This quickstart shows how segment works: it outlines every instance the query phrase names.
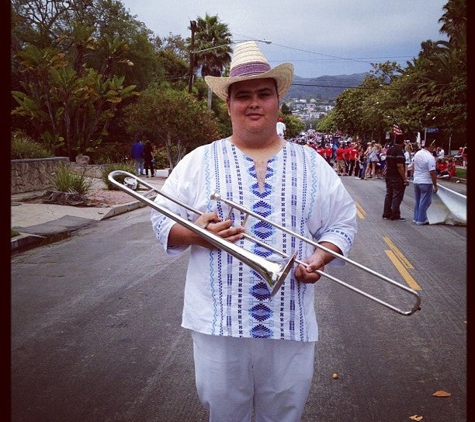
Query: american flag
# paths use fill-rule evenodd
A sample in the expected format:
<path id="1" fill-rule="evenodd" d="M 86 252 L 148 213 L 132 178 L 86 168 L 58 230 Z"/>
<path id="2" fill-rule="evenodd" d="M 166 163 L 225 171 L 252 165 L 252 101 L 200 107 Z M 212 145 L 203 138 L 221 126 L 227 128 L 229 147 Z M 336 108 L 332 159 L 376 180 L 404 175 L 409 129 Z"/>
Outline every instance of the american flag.
<path id="1" fill-rule="evenodd" d="M 394 122 L 393 127 L 393 133 L 396 135 L 402 135 L 402 131 L 396 122 L 395 124 Z"/>

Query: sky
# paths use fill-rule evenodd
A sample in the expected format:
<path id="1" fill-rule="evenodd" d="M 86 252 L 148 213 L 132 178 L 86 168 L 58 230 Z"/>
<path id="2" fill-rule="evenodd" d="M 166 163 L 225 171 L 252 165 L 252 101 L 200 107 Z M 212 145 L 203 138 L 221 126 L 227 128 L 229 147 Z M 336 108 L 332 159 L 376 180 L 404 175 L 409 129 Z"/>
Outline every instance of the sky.
<path id="1" fill-rule="evenodd" d="M 190 22 L 206 15 L 218 16 L 220 22 L 227 24 L 234 43 L 251 40 L 256 40 L 272 67 L 287 61 L 294 65 L 294 75 L 309 78 L 329 75 L 346 75 L 369 72 L 372 68 L 371 63 L 396 62 L 405 67 L 407 62 L 417 57 L 421 49 L 421 43 L 428 40 L 436 41 L 448 39 L 440 31 L 441 25 L 438 21 L 443 14 L 443 7 L 448 0 L 290 0 L 185 0 L 120 0 L 126 10 L 155 34 L 162 38 L 172 35 L 180 35 L 184 38 L 191 37 Z M 263 40 L 272 42 L 267 45 Z"/>

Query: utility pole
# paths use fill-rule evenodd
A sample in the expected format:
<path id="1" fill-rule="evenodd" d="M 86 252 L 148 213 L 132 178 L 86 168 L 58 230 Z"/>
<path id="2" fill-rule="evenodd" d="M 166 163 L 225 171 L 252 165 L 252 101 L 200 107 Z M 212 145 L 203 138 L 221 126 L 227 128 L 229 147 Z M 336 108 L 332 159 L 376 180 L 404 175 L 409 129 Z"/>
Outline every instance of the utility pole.
<path id="1" fill-rule="evenodd" d="M 192 91 L 193 76 L 194 60 L 194 39 L 196 28 L 196 21 L 190 21 L 191 37 L 190 51 L 189 66 L 189 75 L 188 88 L 188 92 L 191 93 Z"/>

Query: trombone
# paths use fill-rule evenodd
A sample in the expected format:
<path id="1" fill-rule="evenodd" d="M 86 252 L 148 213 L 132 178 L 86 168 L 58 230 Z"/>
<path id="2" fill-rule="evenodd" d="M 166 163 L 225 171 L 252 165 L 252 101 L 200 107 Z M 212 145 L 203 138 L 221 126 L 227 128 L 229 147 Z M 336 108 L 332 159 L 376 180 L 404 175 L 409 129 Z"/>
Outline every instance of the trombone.
<path id="1" fill-rule="evenodd" d="M 282 257 L 282 262 L 274 262 L 261 257 L 231 242 L 224 239 L 157 204 L 147 197 L 155 192 L 160 195 L 198 215 L 203 213 L 191 207 L 160 191 L 150 184 L 136 176 L 128 172 L 120 170 L 116 170 L 109 173 L 108 180 L 114 185 L 140 201 L 146 204 L 205 239 L 216 247 L 229 253 L 242 262 L 252 268 L 265 280 L 271 291 L 270 295 L 271 299 L 277 292 L 295 263 L 306 265 L 303 261 L 297 259 L 295 254 L 291 256 L 251 236 L 245 232 L 243 233 L 246 238 L 274 252 Z M 265 222 L 294 237 L 310 244 L 356 267 L 401 289 L 414 296 L 415 302 L 410 310 L 405 311 L 333 276 L 320 270 L 315 270 L 318 274 L 325 277 L 402 315 L 409 316 L 420 310 L 421 297 L 418 292 L 348 258 L 271 221 L 265 220 Z M 221 201 L 230 207 L 227 219 L 235 208 L 245 216 L 242 223 L 244 227 L 249 216 L 262 220 L 262 216 L 249 210 L 234 202 L 224 198 L 217 191 L 211 195 L 210 200 Z M 141 185 L 146 186 L 149 190 L 144 194 L 138 193 L 135 189 Z"/>

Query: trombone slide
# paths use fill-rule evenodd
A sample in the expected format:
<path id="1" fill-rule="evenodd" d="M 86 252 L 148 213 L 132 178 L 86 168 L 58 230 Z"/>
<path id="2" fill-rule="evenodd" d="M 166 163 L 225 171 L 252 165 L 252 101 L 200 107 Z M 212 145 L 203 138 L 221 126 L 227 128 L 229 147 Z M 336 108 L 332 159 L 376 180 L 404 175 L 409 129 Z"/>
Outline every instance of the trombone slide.
<path id="1" fill-rule="evenodd" d="M 197 225 L 159 205 L 147 197 L 150 193 L 155 192 L 160 195 L 198 215 L 203 213 L 158 190 L 154 186 L 126 171 L 118 170 L 109 173 L 108 179 L 111 183 L 135 198 L 139 200 L 200 236 L 218 248 L 224 250 L 252 268 L 265 280 L 270 290 L 271 299 L 277 292 L 295 263 L 306 265 L 303 261 L 296 259 L 296 254 L 290 256 L 245 233 L 245 237 L 285 258 L 283 263 L 272 262 L 232 243 Z M 418 292 L 391 279 L 361 264 L 331 250 L 290 230 L 271 221 L 265 220 L 269 224 L 290 235 L 323 250 L 344 261 L 361 269 L 366 272 L 395 286 L 414 296 L 415 300 L 411 309 L 405 311 L 397 307 L 320 270 L 315 271 L 319 274 L 349 289 L 374 301 L 401 315 L 409 316 L 420 310 L 421 298 Z M 249 215 L 263 221 L 263 217 L 231 201 L 225 199 L 216 192 L 211 195 L 210 200 L 222 201 L 230 207 L 229 216 L 234 208 L 244 214 L 244 226 Z M 144 185 L 150 189 L 143 195 L 116 180 L 117 176 L 135 179 L 138 185 Z"/>

